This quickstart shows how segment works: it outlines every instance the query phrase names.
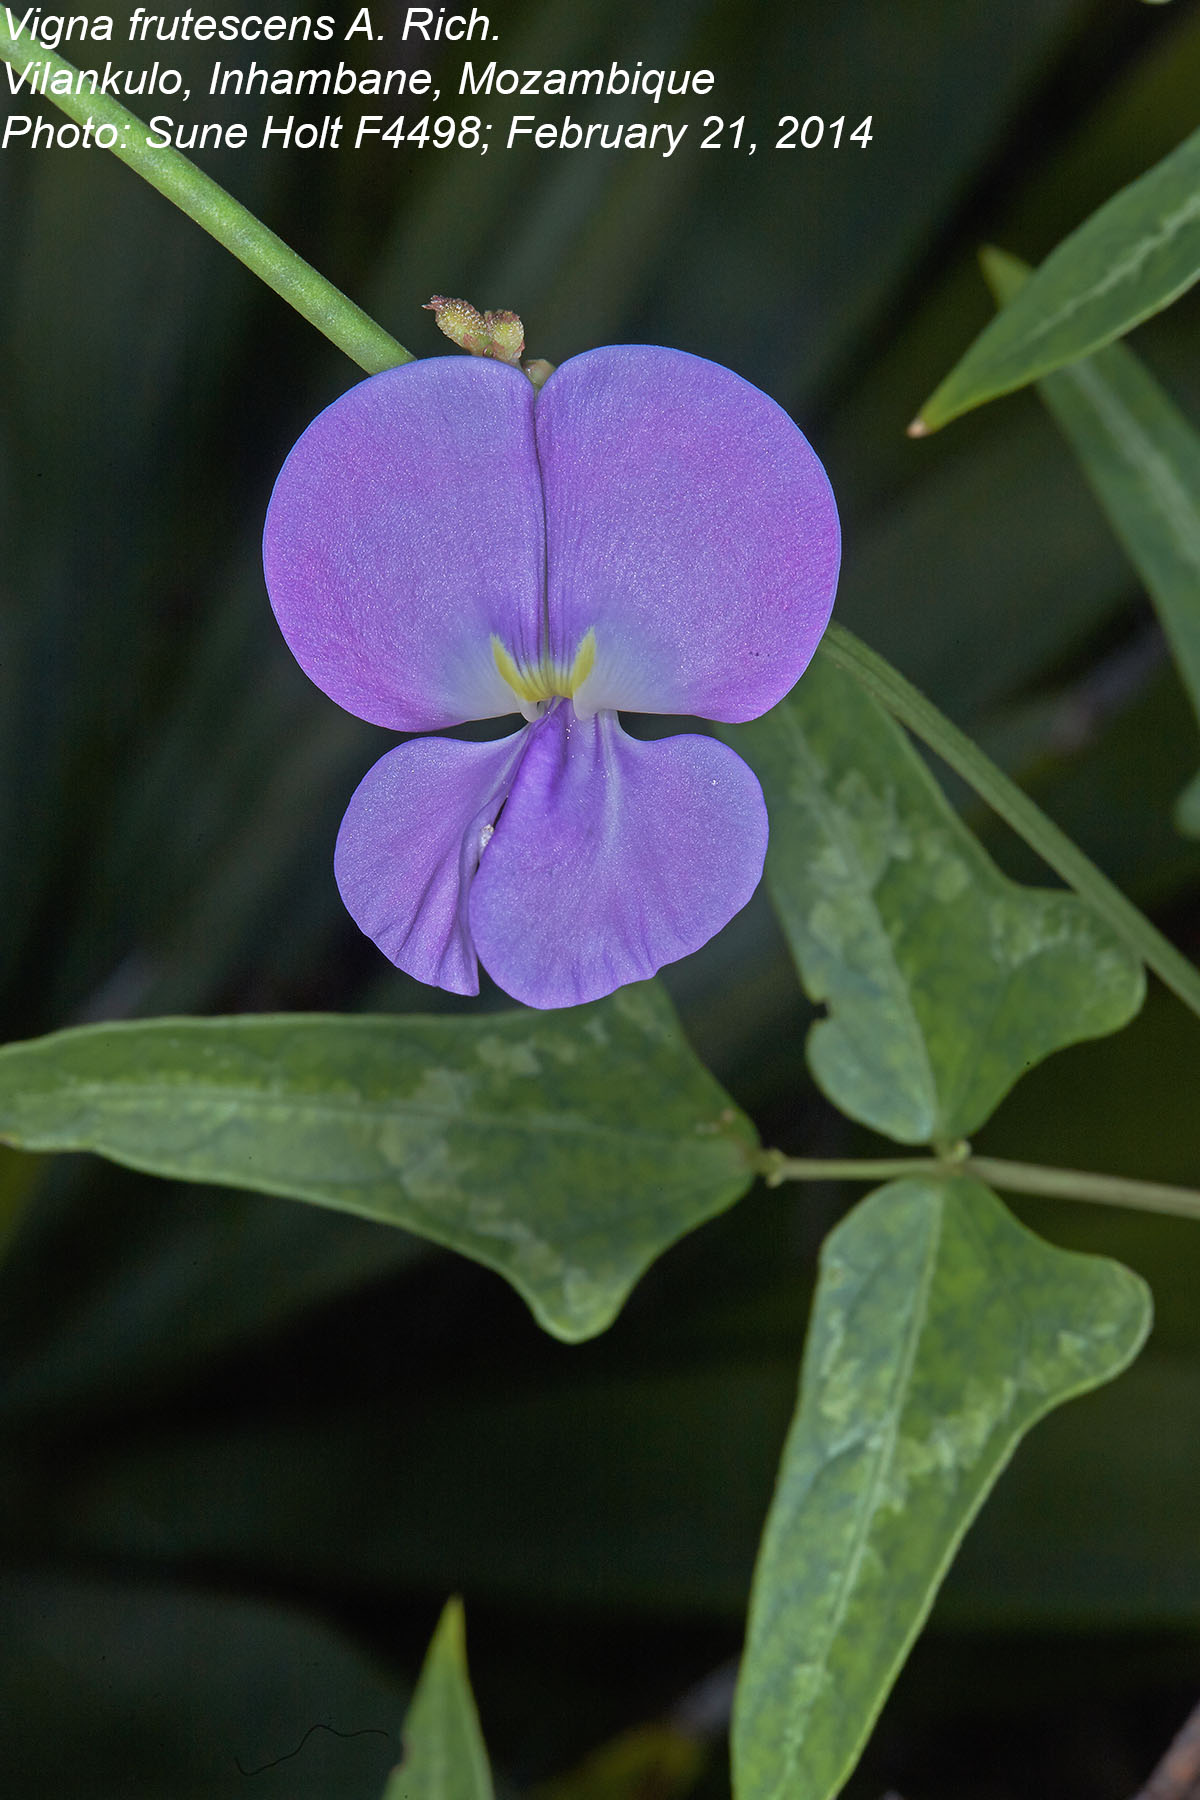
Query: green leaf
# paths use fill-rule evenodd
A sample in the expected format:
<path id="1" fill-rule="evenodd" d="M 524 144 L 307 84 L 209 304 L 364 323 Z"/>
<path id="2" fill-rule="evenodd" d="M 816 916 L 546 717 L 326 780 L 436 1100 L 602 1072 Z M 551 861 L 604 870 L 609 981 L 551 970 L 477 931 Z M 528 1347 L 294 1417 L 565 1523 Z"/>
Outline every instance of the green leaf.
<path id="1" fill-rule="evenodd" d="M 986 1187 L 961 1179 L 896 1181 L 864 1200 L 827 1239 L 805 1354 L 801 1392 L 759 1558 L 733 1727 L 736 1800 L 829 1800 L 849 1774 L 966 1529 L 1023 1433 L 1050 1408 L 1115 1376 L 1134 1357 L 1149 1329 L 1151 1306 L 1144 1282 L 1114 1262 L 1049 1247 L 1018 1224 Z"/>
<path id="2" fill-rule="evenodd" d="M 1175 664 L 1194 710 L 1200 718 L 1200 436 L 1131 351 L 1122 345 L 1113 345 L 1040 381 L 1038 391 L 1071 445 L 1115 533 L 1146 586 L 1171 647 Z M 991 247 L 982 253 L 984 272 L 1000 306 L 1008 307 L 1030 278 L 1029 266 Z M 1177 823 L 1194 830 L 1195 800 L 1186 789 L 1177 808 Z"/>
<path id="3" fill-rule="evenodd" d="M 493 1800 L 492 1779 L 468 1675 L 462 1602 L 453 1598 L 445 1607 L 429 1649 L 404 1726 L 404 1758 L 388 1783 L 382 1800 Z"/>
<path id="4" fill-rule="evenodd" d="M 166 1020 L 82 1027 L 0 1050 L 0 1140 L 31 1150 L 90 1149 L 145 1171 L 281 1194 L 404 1226 L 494 1268 L 522 1294 L 545 1329 L 569 1341 L 591 1336 L 608 1326 L 644 1269 L 673 1241 L 738 1198 L 752 1184 L 753 1129 L 691 1052 L 659 987 L 643 983 L 592 1005 L 553 1013 L 522 1011 L 466 1018 L 298 1015 Z"/>
<path id="5" fill-rule="evenodd" d="M 1147 173 L 1114 196 L 1054 250 L 1011 306 L 989 324 L 925 403 L 910 431 L 922 436 L 988 400 L 1032 382 L 1064 364 L 1089 355 L 1171 303 L 1200 277 L 1200 131 L 1195 132 Z"/>
<path id="6" fill-rule="evenodd" d="M 1117 1029 L 1134 1015 L 1145 991 L 1141 967 L 1106 925 L 1072 895 L 1020 887 L 1002 876 L 947 802 L 907 737 L 856 681 L 821 656 L 790 697 L 767 716 L 730 735 L 761 778 L 772 818 L 767 881 L 807 990 L 831 1010 L 810 1032 L 807 1055 L 815 1078 L 831 1100 L 851 1116 L 905 1143 L 952 1141 L 981 1125 L 1024 1070 L 1064 1045 Z"/>

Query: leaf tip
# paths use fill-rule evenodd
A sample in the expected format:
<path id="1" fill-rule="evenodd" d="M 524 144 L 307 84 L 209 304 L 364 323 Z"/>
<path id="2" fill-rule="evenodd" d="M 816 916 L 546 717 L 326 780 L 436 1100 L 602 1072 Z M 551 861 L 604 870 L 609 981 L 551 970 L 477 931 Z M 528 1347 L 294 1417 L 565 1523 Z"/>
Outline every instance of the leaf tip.
<path id="1" fill-rule="evenodd" d="M 440 1615 L 434 1638 L 451 1650 L 457 1660 L 465 1665 L 466 1632 L 465 1621 L 465 1608 L 461 1596 L 455 1595 L 447 1600 Z"/>
<path id="2" fill-rule="evenodd" d="M 997 306 L 1001 308 L 1007 305 L 1024 285 L 1032 272 L 1030 264 L 995 245 L 985 244 L 978 250 L 978 262 L 985 281 Z"/>
<path id="3" fill-rule="evenodd" d="M 930 434 L 930 428 L 922 414 L 918 414 L 909 424 L 906 429 L 906 434 L 909 438 L 916 439 L 924 438 Z"/>

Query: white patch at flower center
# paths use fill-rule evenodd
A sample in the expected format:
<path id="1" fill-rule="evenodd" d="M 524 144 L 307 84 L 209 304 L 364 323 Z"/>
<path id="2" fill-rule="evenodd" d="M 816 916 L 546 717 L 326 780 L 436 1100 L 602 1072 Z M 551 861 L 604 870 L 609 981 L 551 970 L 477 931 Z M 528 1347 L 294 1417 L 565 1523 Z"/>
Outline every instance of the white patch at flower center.
<path id="1" fill-rule="evenodd" d="M 591 674 L 596 658 L 595 630 L 590 628 L 581 639 L 569 668 L 554 661 L 546 654 L 533 663 L 519 663 L 496 635 L 491 636 L 492 653 L 498 672 L 516 697 L 519 709 L 527 720 L 531 721 L 541 715 L 547 702 L 556 698 L 571 699 Z"/>

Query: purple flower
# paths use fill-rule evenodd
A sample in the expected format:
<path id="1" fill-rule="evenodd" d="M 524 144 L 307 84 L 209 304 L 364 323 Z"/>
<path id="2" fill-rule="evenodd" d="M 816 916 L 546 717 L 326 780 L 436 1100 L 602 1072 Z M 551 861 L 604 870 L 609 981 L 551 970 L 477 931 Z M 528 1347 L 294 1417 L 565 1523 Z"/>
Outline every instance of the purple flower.
<path id="1" fill-rule="evenodd" d="M 595 999 L 699 948 L 748 902 L 760 878 L 768 833 L 758 780 L 733 750 L 705 735 L 637 741 L 621 730 L 616 709 L 740 721 L 759 716 L 789 690 L 810 660 L 829 616 L 840 554 L 837 515 L 824 470 L 802 434 L 768 397 L 723 367 L 676 350 L 611 346 L 565 362 L 538 393 L 516 368 L 466 356 L 417 362 L 363 381 L 320 414 L 288 456 L 270 502 L 263 545 L 267 583 L 283 634 L 304 670 L 334 700 L 357 716 L 400 731 L 429 731 L 520 711 L 528 722 L 518 733 L 484 744 L 430 736 L 401 743 L 371 768 L 352 798 L 338 837 L 334 867 L 346 908 L 387 957 L 420 980 L 461 993 L 478 992 L 478 958 L 505 991 L 533 1007 L 560 1007 Z"/>

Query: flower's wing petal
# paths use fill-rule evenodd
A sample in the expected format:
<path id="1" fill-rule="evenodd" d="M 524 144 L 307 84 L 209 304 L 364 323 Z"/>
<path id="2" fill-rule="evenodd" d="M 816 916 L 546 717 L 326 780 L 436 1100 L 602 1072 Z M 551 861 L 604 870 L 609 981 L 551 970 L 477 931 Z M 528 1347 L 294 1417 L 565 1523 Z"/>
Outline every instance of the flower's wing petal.
<path id="1" fill-rule="evenodd" d="M 360 717 L 397 729 L 423 730 L 516 711 L 513 695 L 498 674 L 490 642 L 495 633 L 515 657 L 536 658 L 542 610 L 544 554 L 543 506 L 532 424 L 533 391 L 527 377 L 506 365 L 473 357 L 423 360 L 374 376 L 353 388 L 320 414 L 294 446 L 277 480 L 265 523 L 264 564 L 270 597 L 286 640 L 303 669 L 333 700 Z"/>
<path id="2" fill-rule="evenodd" d="M 482 964 L 504 990 L 532 1007 L 562 1007 L 596 999 L 699 948 L 746 904 L 760 879 L 767 840 L 767 815 L 757 779 L 737 755 L 715 740 L 690 735 L 644 743 L 627 737 L 611 713 L 581 722 L 562 704 L 530 729 L 529 744 L 471 891 L 469 910 L 472 935 Z"/>
<path id="3" fill-rule="evenodd" d="M 520 760 L 526 737 L 525 731 L 484 745 L 439 738 L 414 739 L 389 752 L 368 772 L 353 795 L 339 831 L 335 853 L 335 873 L 343 901 L 356 922 L 394 964 L 421 981 L 466 995 L 479 992 L 478 968 L 467 917 L 468 896 L 480 856 Z"/>
<path id="4" fill-rule="evenodd" d="M 835 503 L 822 465 L 796 426 L 772 400 L 741 378 L 716 364 L 679 351 L 639 346 L 599 349 L 569 360 L 548 380 L 537 402 L 535 421 L 546 496 L 549 610 L 553 656 L 566 667 L 589 628 L 597 634 L 595 671 L 575 695 L 576 707 L 693 714 L 731 722 L 755 717 L 783 697 L 806 667 L 829 617 L 839 567 L 840 537 Z"/>

